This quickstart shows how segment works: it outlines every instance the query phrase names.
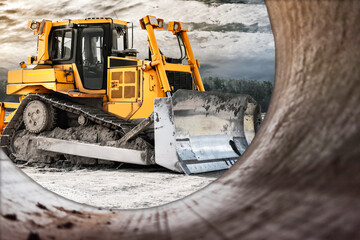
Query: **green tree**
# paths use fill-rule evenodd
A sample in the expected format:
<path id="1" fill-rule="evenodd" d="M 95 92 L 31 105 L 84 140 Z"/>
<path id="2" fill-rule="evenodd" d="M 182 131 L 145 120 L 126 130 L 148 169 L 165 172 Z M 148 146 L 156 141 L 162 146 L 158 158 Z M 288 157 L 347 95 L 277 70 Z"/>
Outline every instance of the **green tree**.
<path id="1" fill-rule="evenodd" d="M 6 81 L 1 79 L 0 80 L 0 101 L 4 101 L 6 96 Z"/>
<path id="2" fill-rule="evenodd" d="M 247 94 L 253 97 L 261 106 L 263 112 L 267 111 L 270 101 L 273 88 L 272 82 L 266 81 L 260 82 L 256 80 L 247 79 L 241 78 L 243 79 L 221 79 L 217 77 L 213 78 L 214 77 L 207 77 L 203 79 L 205 89 L 208 91 L 212 91 L 232 93 L 239 94 Z"/>

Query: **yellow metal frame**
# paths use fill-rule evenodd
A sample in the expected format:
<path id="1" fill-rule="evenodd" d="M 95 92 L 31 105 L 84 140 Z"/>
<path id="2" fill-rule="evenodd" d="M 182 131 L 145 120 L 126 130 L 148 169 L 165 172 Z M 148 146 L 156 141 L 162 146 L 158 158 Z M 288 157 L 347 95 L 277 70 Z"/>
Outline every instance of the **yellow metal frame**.
<path id="1" fill-rule="evenodd" d="M 39 68 L 10 71 L 8 73 L 8 83 L 12 84 L 13 83 L 40 83 L 49 82 L 70 83 L 74 83 L 74 77 L 73 72 L 70 65 L 57 65 L 52 68 Z"/>
<path id="2" fill-rule="evenodd" d="M 16 111 L 16 110 L 12 113 L 5 119 L 6 114 L 6 110 L 9 109 L 17 109 L 20 104 L 21 103 L 14 103 L 4 102 L 0 102 L 0 137 L 2 133 L 4 128 L 6 127 L 8 123 L 11 119 L 13 115 Z"/>
<path id="3" fill-rule="evenodd" d="M 184 43 L 185 47 L 187 51 L 188 65 L 190 66 L 194 76 L 198 91 L 205 91 L 202 80 L 200 74 L 199 70 L 200 66 L 199 61 L 196 59 L 195 58 L 192 49 L 186 30 L 181 30 L 180 33 Z"/>
<path id="4" fill-rule="evenodd" d="M 33 62 L 33 64 L 51 64 L 51 61 L 49 61 L 48 45 L 49 41 L 49 34 L 51 30 L 52 26 L 52 21 L 44 20 L 40 23 L 41 22 L 29 21 L 28 24 L 27 29 L 31 29 L 34 30 L 34 35 L 38 33 L 38 54 L 36 58 L 36 61 Z M 37 27 L 33 28 L 32 27 L 33 23 Z"/>
<path id="5" fill-rule="evenodd" d="M 139 60 L 135 58 L 125 57 L 126 58 L 120 57 L 109 56 L 107 60 L 107 64 L 108 68 L 115 68 L 130 67 L 139 66 L 140 68 L 142 60 L 141 62 L 140 60 Z M 121 60 L 130 61 L 136 62 L 136 65 L 132 66 L 117 66 L 111 67 L 110 64 L 110 60 L 113 59 L 117 59 Z"/>
<path id="6" fill-rule="evenodd" d="M 199 91 L 205 91 L 201 77 L 199 71 L 200 65 L 197 59 L 195 59 L 190 43 L 184 23 L 180 22 L 169 22 L 168 30 L 172 32 L 174 35 L 178 34 L 182 37 L 187 54 L 188 61 L 188 65 L 190 69 L 184 65 L 172 64 L 166 63 L 165 58 L 160 52 L 156 40 L 155 36 L 154 29 L 158 29 L 158 23 L 164 20 L 160 19 L 157 22 L 153 20 L 155 17 L 149 15 L 139 20 L 142 28 L 142 29 L 146 29 L 148 33 L 148 38 L 151 54 L 152 52 L 152 60 L 150 64 L 151 66 L 155 67 L 164 92 L 170 92 L 171 90 L 166 74 L 166 70 L 188 72 L 192 72 L 195 79 L 196 87 Z M 174 27 L 177 26 L 177 29 Z"/>
<path id="7" fill-rule="evenodd" d="M 74 84 L 65 84 L 53 82 L 49 82 L 51 83 L 36 83 L 28 84 L 30 83 L 24 84 L 8 84 L 7 87 L 7 94 L 11 94 L 24 95 L 31 93 L 48 93 L 52 91 L 69 91 L 69 90 L 74 88 Z"/>
<path id="8" fill-rule="evenodd" d="M 113 22 L 115 24 L 127 25 L 127 22 L 125 21 L 120 20 L 116 19 L 112 19 L 106 18 L 108 19 L 77 19 L 75 20 L 65 19 L 61 21 L 55 22 L 54 21 L 52 25 L 55 27 L 58 26 L 65 26 L 71 23 L 79 24 L 83 24 L 100 23 L 109 23 Z"/>
<path id="9" fill-rule="evenodd" d="M 165 68 L 166 71 L 172 71 L 187 72 L 191 73 L 191 67 L 189 65 L 175 64 L 170 63 L 166 63 Z"/>
<path id="10" fill-rule="evenodd" d="M 151 23 L 151 19 L 155 17 L 149 15 L 139 20 L 141 24 L 141 25 L 145 27 L 148 33 L 148 37 L 150 50 L 152 57 L 151 66 L 155 67 L 158 78 L 162 86 L 163 91 L 166 92 L 170 92 L 171 90 L 169 82 L 166 73 L 164 65 L 166 64 L 165 59 L 165 57 L 161 54 L 159 49 L 157 43 L 154 31 L 154 27 L 153 25 L 155 24 L 155 27 L 158 27 L 157 23 Z"/>

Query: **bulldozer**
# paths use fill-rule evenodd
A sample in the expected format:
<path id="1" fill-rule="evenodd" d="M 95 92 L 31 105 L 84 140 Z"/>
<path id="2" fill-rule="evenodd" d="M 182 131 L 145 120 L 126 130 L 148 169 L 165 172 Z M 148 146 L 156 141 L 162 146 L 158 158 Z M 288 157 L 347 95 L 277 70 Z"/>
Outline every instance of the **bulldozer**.
<path id="1" fill-rule="evenodd" d="M 144 165 L 157 164 L 173 171 L 188 174 L 194 174 L 230 168 L 244 152 L 251 142 L 261 122 L 261 113 L 259 104 L 249 95 L 206 92 L 199 71 L 200 65 L 192 50 L 187 33 L 189 29 L 185 22 L 171 21 L 166 23 L 163 19 L 148 15 L 140 20 L 141 29 L 146 30 L 149 49 L 148 59 L 141 60 L 137 58 L 138 52 L 133 46 L 133 30 L 128 22 L 110 18 L 89 18 L 73 20 L 68 19 L 54 22 L 49 20 L 29 21 L 27 28 L 32 30 L 37 37 L 37 56 L 27 57 L 26 62 L 20 62 L 21 69 L 8 72 L 7 94 L 20 95 L 19 103 L 0 102 L 0 146 L 13 161 L 42 161 L 49 163 L 64 160 L 73 164 L 84 163 L 88 164 L 125 163 Z M 178 59 L 164 56 L 158 45 L 155 35 L 156 30 L 168 30 L 177 40 L 181 55 Z"/>

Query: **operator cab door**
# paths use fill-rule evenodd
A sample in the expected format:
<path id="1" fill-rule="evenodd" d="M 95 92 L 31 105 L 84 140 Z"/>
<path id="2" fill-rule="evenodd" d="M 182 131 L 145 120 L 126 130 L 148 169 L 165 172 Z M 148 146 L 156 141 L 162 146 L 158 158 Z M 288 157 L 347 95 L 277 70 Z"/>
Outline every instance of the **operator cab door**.
<path id="1" fill-rule="evenodd" d="M 78 62 L 78 66 L 81 77 L 82 82 L 85 89 L 94 90 L 106 89 L 106 60 L 108 55 L 107 52 L 107 28 L 104 26 L 96 26 L 89 25 L 88 27 L 80 28 L 79 31 L 79 48 L 80 52 Z"/>

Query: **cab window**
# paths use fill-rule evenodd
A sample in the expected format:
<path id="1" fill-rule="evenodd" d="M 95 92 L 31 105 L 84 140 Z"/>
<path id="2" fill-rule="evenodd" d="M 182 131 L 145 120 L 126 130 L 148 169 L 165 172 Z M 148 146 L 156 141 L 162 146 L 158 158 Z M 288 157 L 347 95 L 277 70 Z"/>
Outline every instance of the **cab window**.
<path id="1" fill-rule="evenodd" d="M 106 67 L 104 67 L 104 29 L 101 27 L 97 27 L 93 26 L 95 27 L 83 28 L 80 34 L 81 44 L 82 60 L 81 58 L 83 72 L 82 77 L 84 88 L 94 90 L 102 89 L 106 88 L 106 80 L 104 83 L 104 70 L 106 70 Z"/>
<path id="2" fill-rule="evenodd" d="M 52 46 L 51 53 L 51 59 L 54 60 L 69 60 L 71 59 L 72 49 L 72 30 L 56 30 L 52 33 L 52 37 L 51 48 Z"/>
<path id="3" fill-rule="evenodd" d="M 122 51 L 126 49 L 125 42 L 125 38 L 126 32 L 123 28 L 119 27 L 117 27 L 113 29 L 113 35 L 112 33 L 113 38 L 112 45 L 112 50 L 118 51 Z"/>

